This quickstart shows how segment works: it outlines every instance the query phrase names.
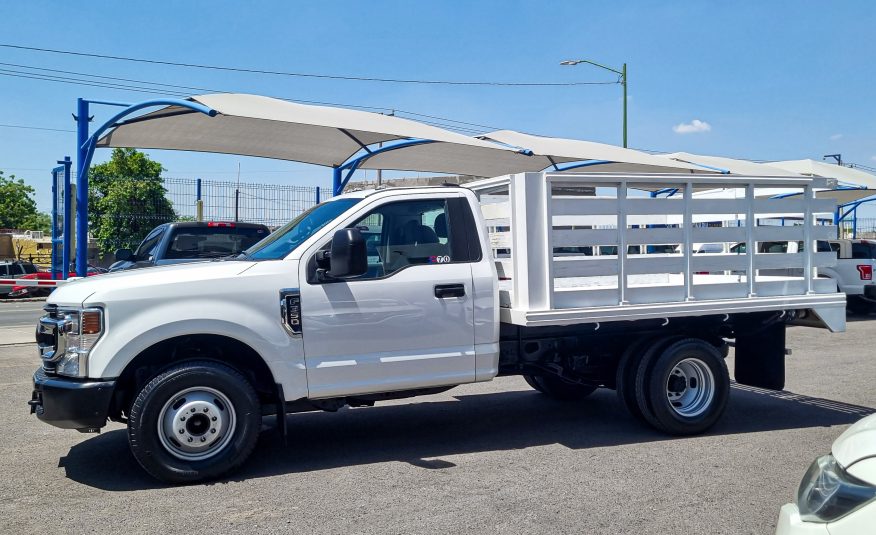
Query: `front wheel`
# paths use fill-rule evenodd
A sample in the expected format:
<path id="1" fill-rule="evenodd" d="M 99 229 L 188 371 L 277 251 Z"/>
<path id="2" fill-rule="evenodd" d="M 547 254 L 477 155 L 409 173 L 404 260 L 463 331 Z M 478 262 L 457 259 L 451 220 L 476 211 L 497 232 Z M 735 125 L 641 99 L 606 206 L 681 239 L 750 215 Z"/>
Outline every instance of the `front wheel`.
<path id="1" fill-rule="evenodd" d="M 533 388 L 539 392 L 548 396 L 554 399 L 565 401 L 578 401 L 587 397 L 595 391 L 596 387 L 569 382 L 557 376 L 524 376 L 524 380 Z"/>
<path id="2" fill-rule="evenodd" d="M 176 483 L 188 483 L 219 477 L 243 463 L 252 451 L 256 443 L 261 425 L 260 405 L 256 394 L 249 382 L 238 372 L 222 364 L 204 361 L 181 364 L 158 375 L 142 388 L 131 407 L 128 424 L 128 433 L 131 450 L 140 465 L 150 474 L 160 480 Z"/>

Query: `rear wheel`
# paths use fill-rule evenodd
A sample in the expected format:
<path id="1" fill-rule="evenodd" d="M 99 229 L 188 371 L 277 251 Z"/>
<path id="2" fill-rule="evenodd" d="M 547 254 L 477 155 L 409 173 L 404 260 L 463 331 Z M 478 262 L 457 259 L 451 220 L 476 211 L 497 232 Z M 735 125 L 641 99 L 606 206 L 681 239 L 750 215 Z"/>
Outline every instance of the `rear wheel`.
<path id="1" fill-rule="evenodd" d="M 261 425 L 260 405 L 255 391 L 241 374 L 229 367 L 218 363 L 205 361 L 180 364 L 158 375 L 142 388 L 131 407 L 128 424 L 129 443 L 134 456 L 144 469 L 158 479 L 169 482 L 193 482 L 219 477 L 243 463 L 253 450 Z"/>
<path id="2" fill-rule="evenodd" d="M 641 362 L 637 375 L 636 386 L 637 402 L 648 420 L 654 427 L 670 434 L 689 435 L 700 433 L 712 426 L 723 415 L 729 395 L 729 374 L 724 359 L 715 347 L 704 340 L 689 338 L 676 341 L 662 351 Z"/>
<path id="3" fill-rule="evenodd" d="M 524 380 L 533 388 L 539 392 L 548 396 L 554 399 L 565 401 L 578 401 L 587 397 L 595 391 L 598 387 L 569 382 L 557 376 L 532 376 L 524 375 Z"/>
<path id="4" fill-rule="evenodd" d="M 861 315 L 868 315 L 876 311 L 876 302 L 869 301 L 856 296 L 849 296 L 847 299 L 847 308 L 852 314 Z"/>
<path id="5" fill-rule="evenodd" d="M 639 365 L 643 360 L 650 359 L 661 351 L 668 345 L 680 338 L 676 337 L 667 337 L 665 338 L 646 338 L 634 343 L 629 346 L 620 358 L 616 372 L 616 390 L 619 398 L 626 409 L 637 419 L 645 423 L 650 423 L 651 418 L 643 412 L 636 398 L 636 378 Z"/>

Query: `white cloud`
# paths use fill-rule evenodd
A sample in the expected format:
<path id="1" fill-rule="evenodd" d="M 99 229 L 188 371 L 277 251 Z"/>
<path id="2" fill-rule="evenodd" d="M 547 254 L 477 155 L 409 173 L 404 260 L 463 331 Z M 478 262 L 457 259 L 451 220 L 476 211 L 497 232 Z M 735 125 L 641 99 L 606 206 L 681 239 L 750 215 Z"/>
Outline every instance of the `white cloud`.
<path id="1" fill-rule="evenodd" d="M 843 138 L 843 134 L 838 134 L 840 133 L 832 135 L 831 135 L 829 139 L 835 141 Z"/>
<path id="2" fill-rule="evenodd" d="M 711 131 L 711 125 L 703 120 L 695 119 L 688 123 L 682 123 L 674 126 L 673 131 L 679 134 L 687 134 L 692 133 L 707 132 Z"/>

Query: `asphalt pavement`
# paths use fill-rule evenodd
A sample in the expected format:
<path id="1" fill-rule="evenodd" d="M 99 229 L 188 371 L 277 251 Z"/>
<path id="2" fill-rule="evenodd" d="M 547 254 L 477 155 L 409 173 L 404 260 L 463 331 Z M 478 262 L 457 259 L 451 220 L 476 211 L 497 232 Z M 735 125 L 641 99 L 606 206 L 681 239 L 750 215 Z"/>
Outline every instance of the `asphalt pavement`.
<path id="1" fill-rule="evenodd" d="M 443 394 L 330 413 L 290 414 L 288 445 L 283 446 L 269 417 L 255 452 L 239 472 L 220 482 L 178 487 L 160 484 L 143 473 L 129 452 L 124 426 L 113 424 L 96 436 L 48 427 L 27 413 L 31 374 L 38 363 L 32 344 L 0 347 L 0 513 L 2 533 L 83 532 L 118 533 L 503 533 L 772 534 L 780 506 L 792 500 L 803 473 L 814 458 L 828 451 L 834 439 L 853 422 L 876 409 L 876 315 L 872 321 L 852 321 L 843 335 L 804 327 L 790 329 L 787 391 L 777 392 L 734 386 L 725 418 L 704 436 L 671 438 L 643 426 L 623 411 L 613 391 L 600 391 L 580 404 L 549 401 L 515 377 L 459 387 Z"/>

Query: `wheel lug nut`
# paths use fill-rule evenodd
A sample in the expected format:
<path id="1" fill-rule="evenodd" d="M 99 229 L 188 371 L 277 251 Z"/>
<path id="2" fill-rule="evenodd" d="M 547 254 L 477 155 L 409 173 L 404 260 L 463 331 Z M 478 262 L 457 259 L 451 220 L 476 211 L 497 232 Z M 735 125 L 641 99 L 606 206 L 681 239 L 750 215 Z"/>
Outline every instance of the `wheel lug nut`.
<path id="1" fill-rule="evenodd" d="M 209 431 L 214 434 L 216 433 L 216 429 L 214 428 Z"/>
<path id="2" fill-rule="evenodd" d="M 217 419 L 218 418 L 214 416 L 210 419 L 213 421 L 216 421 Z"/>
<path id="3" fill-rule="evenodd" d="M 206 406 L 203 410 L 204 413 L 208 412 L 209 410 L 208 406 L 207 408 Z"/>
<path id="4" fill-rule="evenodd" d="M 179 429 L 179 433 L 182 434 L 184 434 L 184 429 Z"/>
<path id="5" fill-rule="evenodd" d="M 193 413 L 197 411 L 196 410 L 195 408 L 191 408 L 191 412 Z"/>
<path id="6" fill-rule="evenodd" d="M 188 442 L 193 442 L 193 438 L 191 437 L 189 437 L 188 440 Z"/>
<path id="7" fill-rule="evenodd" d="M 184 417 L 183 415 L 180 419 L 180 421 L 185 421 L 186 419 L 185 415 Z"/>

